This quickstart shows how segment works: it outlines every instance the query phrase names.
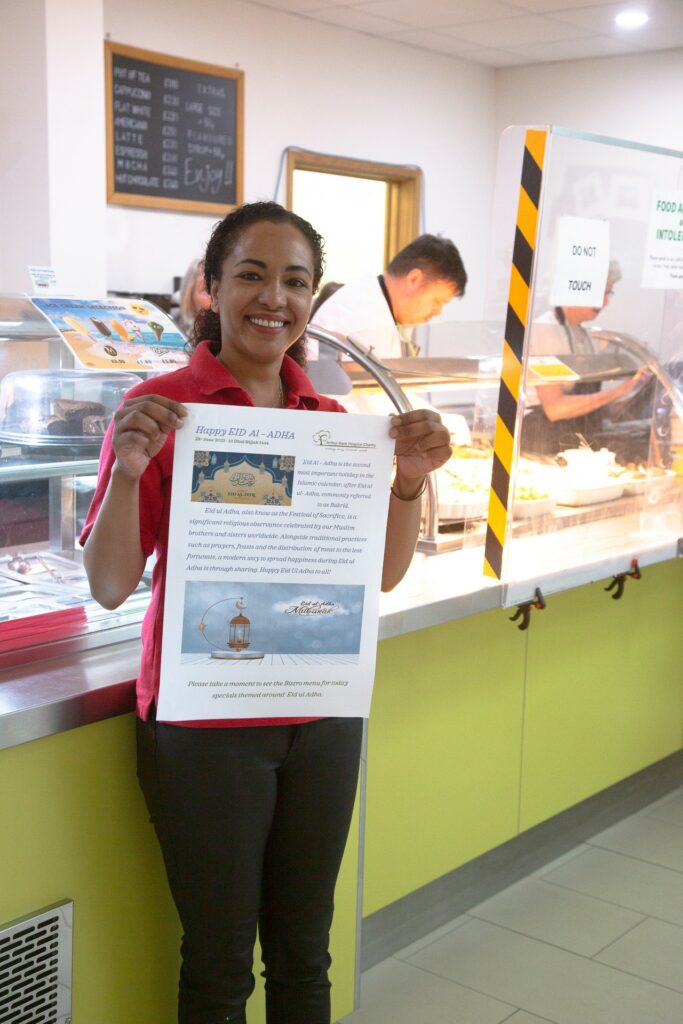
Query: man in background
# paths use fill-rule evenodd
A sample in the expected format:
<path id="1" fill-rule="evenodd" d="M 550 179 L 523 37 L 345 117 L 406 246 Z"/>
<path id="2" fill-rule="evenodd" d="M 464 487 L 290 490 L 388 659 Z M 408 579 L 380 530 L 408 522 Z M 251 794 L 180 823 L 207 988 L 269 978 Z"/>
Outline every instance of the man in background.
<path id="1" fill-rule="evenodd" d="M 440 236 L 424 233 L 395 255 L 383 274 L 359 278 L 339 288 L 318 308 L 312 318 L 313 324 L 331 332 L 351 337 L 372 350 L 374 355 L 381 359 L 417 355 L 419 351 L 410 338 L 409 327 L 425 323 L 440 314 L 444 306 L 453 299 L 464 296 L 467 276 L 461 257 L 453 242 Z"/>
<path id="2" fill-rule="evenodd" d="M 596 448 L 604 444 L 605 417 L 624 419 L 624 410 L 629 409 L 626 400 L 646 385 L 650 385 L 641 396 L 648 414 L 640 413 L 647 425 L 643 438 L 636 444 L 624 438 L 618 453 L 626 461 L 646 460 L 649 443 L 649 422 L 652 416 L 653 384 L 650 372 L 643 368 L 608 388 L 600 381 L 580 381 L 576 383 L 552 383 L 530 389 L 523 424 L 522 451 L 526 453 L 554 455 L 563 449 L 575 447 L 582 438 Z M 596 355 L 605 343 L 596 341 L 584 325 L 592 323 L 609 303 L 615 286 L 623 276 L 617 260 L 611 260 L 602 303 L 599 307 L 575 306 L 554 307 L 532 323 L 529 350 L 532 356 Z M 618 430 L 609 444 L 618 444 Z"/>

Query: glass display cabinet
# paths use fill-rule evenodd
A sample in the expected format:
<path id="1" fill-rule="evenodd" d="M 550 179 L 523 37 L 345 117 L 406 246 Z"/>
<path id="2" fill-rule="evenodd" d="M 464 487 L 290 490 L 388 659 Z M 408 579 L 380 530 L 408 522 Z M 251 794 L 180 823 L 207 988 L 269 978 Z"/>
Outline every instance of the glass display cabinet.
<path id="1" fill-rule="evenodd" d="M 77 541 L 95 486 L 99 453 L 104 433 L 125 392 L 142 378 L 129 372 L 78 370 L 60 336 L 24 295 L 0 295 L 0 667 L 71 649 L 82 649 L 137 635 L 149 594 L 146 576 L 134 594 L 117 611 L 106 611 L 91 599 Z"/>

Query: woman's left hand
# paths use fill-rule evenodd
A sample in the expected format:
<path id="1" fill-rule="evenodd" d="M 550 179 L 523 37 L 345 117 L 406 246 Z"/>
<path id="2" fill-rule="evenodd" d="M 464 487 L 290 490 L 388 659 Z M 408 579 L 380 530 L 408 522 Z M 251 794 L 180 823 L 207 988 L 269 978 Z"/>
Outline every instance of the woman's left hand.
<path id="1" fill-rule="evenodd" d="M 427 474 L 443 465 L 451 457 L 450 435 L 437 412 L 427 409 L 416 409 L 405 413 L 393 415 L 389 434 L 396 439 L 396 448 L 397 476 L 407 483 L 413 481 L 421 483 Z"/>

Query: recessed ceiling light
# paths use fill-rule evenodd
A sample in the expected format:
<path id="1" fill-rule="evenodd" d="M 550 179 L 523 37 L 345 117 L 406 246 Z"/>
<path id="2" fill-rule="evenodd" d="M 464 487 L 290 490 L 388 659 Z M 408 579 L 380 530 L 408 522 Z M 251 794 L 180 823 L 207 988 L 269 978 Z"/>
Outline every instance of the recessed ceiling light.
<path id="1" fill-rule="evenodd" d="M 620 12 L 614 19 L 619 28 L 632 29 L 641 27 L 649 21 L 649 16 L 643 11 L 631 9 Z"/>

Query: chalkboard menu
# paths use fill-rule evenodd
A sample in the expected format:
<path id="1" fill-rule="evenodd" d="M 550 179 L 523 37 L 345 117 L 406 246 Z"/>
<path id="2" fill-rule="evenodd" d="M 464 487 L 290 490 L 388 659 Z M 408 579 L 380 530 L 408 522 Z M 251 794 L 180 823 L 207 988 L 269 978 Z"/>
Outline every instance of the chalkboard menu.
<path id="1" fill-rule="evenodd" d="M 107 198 L 110 203 L 222 214 L 242 201 L 243 72 L 105 42 L 107 129 Z"/>

